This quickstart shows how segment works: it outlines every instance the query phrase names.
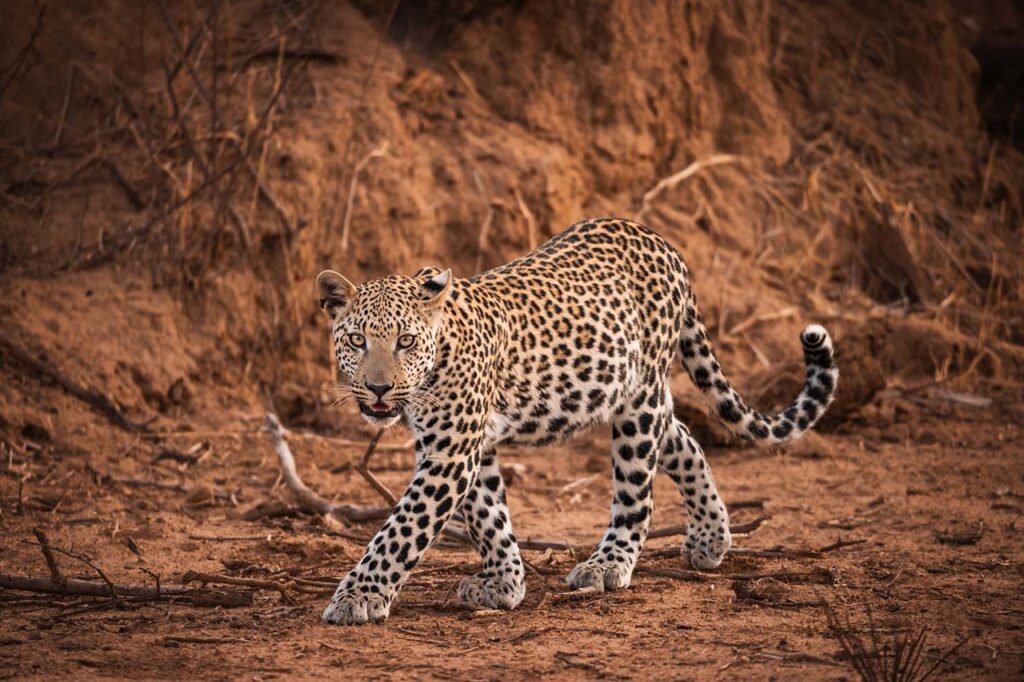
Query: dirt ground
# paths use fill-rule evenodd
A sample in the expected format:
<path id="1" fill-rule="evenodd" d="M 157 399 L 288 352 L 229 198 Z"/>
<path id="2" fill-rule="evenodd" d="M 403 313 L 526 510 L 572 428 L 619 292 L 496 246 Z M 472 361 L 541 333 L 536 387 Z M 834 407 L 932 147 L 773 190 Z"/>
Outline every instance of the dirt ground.
<path id="1" fill-rule="evenodd" d="M 932 661 L 966 638 L 940 671 L 957 679 L 1015 679 L 1024 671 L 1024 548 L 1024 471 L 1021 467 L 1024 403 L 1002 395 L 986 410 L 926 399 L 913 414 L 878 412 L 837 433 L 815 438 L 785 454 L 744 447 L 714 448 L 709 456 L 725 499 L 733 504 L 733 525 L 769 516 L 757 531 L 735 542 L 742 549 L 819 549 L 841 540 L 859 543 L 814 556 L 773 558 L 734 554 L 704 580 L 690 581 L 653 574 L 657 568 L 686 569 L 677 537 L 649 541 L 648 550 L 670 547 L 672 556 L 644 557 L 629 590 L 552 604 L 575 560 L 569 551 L 525 553 L 532 566 L 526 601 L 514 612 L 477 618 L 448 601 L 459 578 L 472 573 L 472 551 L 437 547 L 413 574 L 385 624 L 352 628 L 324 626 L 318 619 L 327 597 L 295 594 L 290 604 L 273 592 L 259 591 L 252 606 L 222 609 L 156 602 L 122 608 L 64 597 L 1 601 L 0 673 L 14 678 L 92 677 L 175 678 L 530 679 L 549 674 L 572 678 L 649 679 L 851 679 L 853 674 L 828 626 L 824 602 L 863 629 L 871 622 L 886 638 L 907 628 L 928 628 L 925 655 Z M 247 523 L 237 515 L 276 486 L 276 456 L 264 434 L 168 437 L 163 443 L 184 452 L 197 443 L 210 445 L 196 464 L 149 463 L 162 447 L 146 439 L 94 437 L 90 453 L 46 437 L 43 426 L 8 453 L 16 469 L 29 460 L 45 484 L 30 487 L 19 513 L 11 509 L 16 485 L 4 478 L 3 570 L 42 577 L 47 571 L 38 547 L 26 543 L 34 526 L 45 529 L 52 544 L 93 557 L 118 584 L 151 584 L 151 572 L 174 584 L 185 571 L 256 576 L 284 568 L 298 576 L 338 576 L 357 559 L 374 524 L 355 525 L 342 538 L 313 516 Z M 523 464 L 527 472 L 510 485 L 510 504 L 518 535 L 587 544 L 596 541 L 604 527 L 610 491 L 605 436 L 596 432 L 564 446 L 502 454 L 506 462 Z M 350 501 L 374 504 L 374 494 L 350 466 L 362 452 L 318 437 L 292 437 L 303 477 L 321 491 Z M 679 524 L 685 518 L 672 482 L 659 476 L 653 528 Z M 410 454 L 381 452 L 371 463 L 392 490 L 405 484 Z M 195 492 L 166 492 L 111 482 L 101 476 L 184 483 Z M 60 556 L 66 575 L 96 578 L 87 566 Z M 214 491 L 230 492 L 239 503 L 210 501 Z M 826 585 L 805 576 L 825 568 Z M 791 578 L 755 577 L 780 573 L 805 574 Z M 255 426 L 255 416 L 230 423 Z"/>
<path id="2" fill-rule="evenodd" d="M 0 7 L 0 502 L 0 678 L 138 678 L 567 679 L 856 679 L 855 661 L 840 643 L 847 633 L 880 650 L 924 631 L 923 661 L 955 679 L 1020 679 L 1024 674 L 1024 433 L 1024 9 L 1008 0 L 856 3 L 687 1 L 485 2 L 478 0 L 212 1 L 15 0 Z M 335 502 L 382 504 L 355 467 L 372 435 L 351 408 L 334 409 L 326 330 L 312 293 L 315 274 L 328 266 L 354 281 L 441 264 L 466 278 L 523 254 L 577 219 L 601 215 L 635 217 L 663 234 L 687 259 L 716 351 L 740 392 L 762 412 L 788 405 L 800 387 L 799 329 L 819 321 L 833 334 L 842 375 L 836 401 L 816 433 L 785 451 L 759 450 L 731 439 L 705 414 L 683 374 L 672 383 L 677 411 L 705 446 L 735 526 L 749 527 L 718 571 L 695 575 L 678 553 L 679 535 L 652 538 L 628 591 L 566 598 L 563 578 L 604 529 L 610 495 L 607 435 L 600 430 L 563 445 L 500 454 L 516 470 L 508 492 L 517 536 L 574 547 L 529 551 L 528 595 L 514 613 L 473 614 L 453 603 L 453 588 L 477 560 L 469 549 L 444 541 L 419 566 L 384 625 L 326 628 L 319 618 L 333 583 L 357 560 L 379 521 L 342 524 L 295 508 L 262 422 L 269 408 L 285 422 L 304 481 Z M 21 579 L 50 580 L 36 528 L 55 550 L 62 578 L 180 590 L 189 571 L 235 580 L 177 599 L 85 597 L 12 588 Z M 407 483 L 412 459 L 403 430 L 388 432 L 369 466 L 396 493 Z M 685 523 L 685 511 L 668 480 L 657 481 L 654 529 Z"/>

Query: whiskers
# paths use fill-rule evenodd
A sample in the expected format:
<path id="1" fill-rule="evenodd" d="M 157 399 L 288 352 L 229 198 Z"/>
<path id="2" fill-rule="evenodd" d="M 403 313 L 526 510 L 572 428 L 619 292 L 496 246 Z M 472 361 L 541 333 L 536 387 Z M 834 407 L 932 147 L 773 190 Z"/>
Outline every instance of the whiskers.
<path id="1" fill-rule="evenodd" d="M 328 384 L 326 391 L 328 396 L 331 400 L 329 407 L 330 409 L 339 408 L 355 400 L 355 396 L 352 392 L 352 385 L 348 382 L 340 382 L 336 381 Z"/>
<path id="2" fill-rule="evenodd" d="M 416 388 L 396 390 L 386 397 L 386 402 L 421 412 L 444 407 L 444 401 L 428 389 Z M 326 393 L 330 400 L 329 409 L 341 408 L 358 400 L 368 404 L 375 400 L 374 396 L 370 395 L 359 386 L 354 386 L 351 382 L 341 381 L 334 381 L 326 385 Z"/>

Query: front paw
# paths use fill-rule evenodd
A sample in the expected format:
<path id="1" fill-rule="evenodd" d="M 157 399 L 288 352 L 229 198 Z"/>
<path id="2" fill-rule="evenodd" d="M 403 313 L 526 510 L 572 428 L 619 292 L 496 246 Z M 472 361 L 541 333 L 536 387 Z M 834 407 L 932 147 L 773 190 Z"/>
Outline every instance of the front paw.
<path id="1" fill-rule="evenodd" d="M 586 561 L 576 565 L 567 577 L 567 584 L 574 589 L 580 589 L 586 587 L 593 587 L 601 592 L 627 588 L 631 581 L 632 567 L 622 562 L 615 562 L 602 559 L 596 559 L 592 557 Z"/>
<path id="2" fill-rule="evenodd" d="M 696 531 L 692 530 L 688 533 L 687 538 L 683 546 L 682 553 L 694 569 L 701 570 L 712 570 L 718 568 L 731 546 L 731 536 L 727 527 L 717 529 Z"/>
<path id="3" fill-rule="evenodd" d="M 515 583 L 496 577 L 470 576 L 463 579 L 458 590 L 458 597 L 461 602 L 475 607 L 491 609 L 513 609 L 521 602 L 525 595 L 525 585 L 522 581 Z"/>
<path id="4" fill-rule="evenodd" d="M 369 622 L 380 622 L 386 619 L 389 614 L 390 601 L 378 594 L 361 594 L 339 591 L 332 598 L 330 603 L 324 611 L 322 617 L 323 621 L 327 624 L 359 625 Z"/>

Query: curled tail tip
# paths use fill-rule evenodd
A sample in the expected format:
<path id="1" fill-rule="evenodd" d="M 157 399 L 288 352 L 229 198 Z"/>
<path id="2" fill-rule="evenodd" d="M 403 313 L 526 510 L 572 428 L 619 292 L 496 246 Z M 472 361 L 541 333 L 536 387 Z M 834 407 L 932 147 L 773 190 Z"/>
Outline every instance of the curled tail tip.
<path id="1" fill-rule="evenodd" d="M 801 334 L 801 342 L 807 366 L 826 368 L 834 368 L 833 355 L 833 343 L 831 337 L 822 325 L 813 324 L 807 326 Z"/>
<path id="2" fill-rule="evenodd" d="M 832 341 L 827 331 L 823 326 L 816 324 L 811 324 L 806 327 L 801 334 L 801 340 L 804 350 L 817 351 L 826 348 L 832 350 Z"/>

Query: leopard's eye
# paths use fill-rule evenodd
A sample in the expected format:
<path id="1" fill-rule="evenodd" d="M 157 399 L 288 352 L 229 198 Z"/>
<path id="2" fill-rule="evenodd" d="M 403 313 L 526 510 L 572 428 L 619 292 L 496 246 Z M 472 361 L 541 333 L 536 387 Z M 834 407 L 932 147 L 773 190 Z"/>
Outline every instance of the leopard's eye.
<path id="1" fill-rule="evenodd" d="M 350 346 L 357 349 L 364 349 L 366 344 L 366 340 L 363 334 L 353 333 L 347 336 L 347 339 Z"/>
<path id="2" fill-rule="evenodd" d="M 398 349 L 402 350 L 411 348 L 415 343 L 416 340 L 414 335 L 408 334 L 403 334 L 398 338 L 397 347 Z"/>

